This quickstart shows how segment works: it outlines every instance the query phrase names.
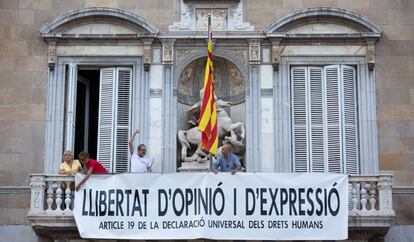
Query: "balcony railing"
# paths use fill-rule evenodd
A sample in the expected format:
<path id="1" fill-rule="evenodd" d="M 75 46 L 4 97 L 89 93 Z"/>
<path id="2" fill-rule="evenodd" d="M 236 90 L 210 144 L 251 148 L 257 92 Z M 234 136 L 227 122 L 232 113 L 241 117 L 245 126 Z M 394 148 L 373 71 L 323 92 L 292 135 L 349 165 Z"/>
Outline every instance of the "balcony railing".
<path id="1" fill-rule="evenodd" d="M 38 233 L 44 232 L 57 231 L 63 232 L 68 231 L 73 234 L 77 231 L 73 215 L 74 183 L 74 176 L 35 174 L 31 176 L 31 206 L 28 214 L 28 218 Z M 365 228 L 381 230 L 386 232 L 392 225 L 395 218 L 395 214 L 392 203 L 392 175 L 380 175 L 376 176 L 349 176 L 349 227 L 351 232 L 354 229 L 360 230 Z M 61 233 L 58 237 L 62 237 Z"/>

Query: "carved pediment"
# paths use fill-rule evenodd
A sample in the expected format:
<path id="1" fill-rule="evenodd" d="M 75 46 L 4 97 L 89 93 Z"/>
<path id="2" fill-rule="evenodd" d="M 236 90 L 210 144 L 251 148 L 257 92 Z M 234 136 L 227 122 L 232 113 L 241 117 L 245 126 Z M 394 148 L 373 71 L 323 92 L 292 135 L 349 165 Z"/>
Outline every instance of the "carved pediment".
<path id="1" fill-rule="evenodd" d="M 148 31 L 139 26 L 135 26 L 130 24 L 126 25 L 120 21 L 115 21 L 109 18 L 88 18 L 71 23 L 61 27 L 53 32 L 59 32 L 63 34 L 82 35 L 106 35 L 113 34 L 117 35 L 128 34 L 147 33 Z"/>
<path id="2" fill-rule="evenodd" d="M 118 9 L 108 8 L 87 8 L 85 9 L 75 10 L 64 14 L 50 21 L 41 27 L 40 31 L 44 38 L 80 38 L 84 37 L 91 38 L 110 38 L 129 37 L 133 38 L 142 37 L 155 37 L 159 31 L 156 27 L 146 20 L 132 13 Z"/>
<path id="3" fill-rule="evenodd" d="M 342 38 L 378 38 L 381 36 L 382 30 L 378 25 L 367 18 L 357 13 L 342 9 L 321 7 L 322 8 L 311 8 L 298 11 L 290 14 L 274 22 L 265 29 L 265 33 L 268 37 L 289 38 L 333 38 L 337 37 Z"/>

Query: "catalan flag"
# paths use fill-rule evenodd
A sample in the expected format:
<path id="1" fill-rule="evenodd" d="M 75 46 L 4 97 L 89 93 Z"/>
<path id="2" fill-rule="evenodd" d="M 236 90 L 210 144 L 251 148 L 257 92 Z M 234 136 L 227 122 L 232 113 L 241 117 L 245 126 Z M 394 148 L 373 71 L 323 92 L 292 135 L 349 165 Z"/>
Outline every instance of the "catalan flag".
<path id="1" fill-rule="evenodd" d="M 209 15 L 208 24 L 208 52 L 206 68 L 205 73 L 203 91 L 203 95 L 201 103 L 200 116 L 199 129 L 202 133 L 202 143 L 201 145 L 203 149 L 208 151 L 213 154 L 215 154 L 217 150 L 218 146 L 218 142 L 217 113 L 215 101 L 214 89 L 213 72 L 212 49 L 211 21 Z"/>

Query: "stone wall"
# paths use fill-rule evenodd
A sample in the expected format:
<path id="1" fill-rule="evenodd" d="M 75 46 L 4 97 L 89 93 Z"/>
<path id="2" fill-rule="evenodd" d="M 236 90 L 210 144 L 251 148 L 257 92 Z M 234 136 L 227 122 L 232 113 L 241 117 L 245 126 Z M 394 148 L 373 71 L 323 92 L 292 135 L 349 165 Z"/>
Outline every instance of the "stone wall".
<path id="1" fill-rule="evenodd" d="M 47 45 L 40 36 L 39 30 L 40 26 L 59 15 L 75 9 L 90 7 L 108 7 L 119 8 L 136 14 L 150 21 L 162 31 L 167 31 L 168 26 L 180 18 L 180 0 L 14 0 L 0 0 L 0 181 L 0 190 L 7 186 L 28 187 L 30 173 L 43 173 L 43 166 L 46 112 L 45 108 L 47 88 Z M 343 8 L 362 14 L 379 24 L 384 30 L 383 36 L 376 46 L 376 63 L 377 99 L 380 170 L 385 171 L 392 170 L 394 175 L 395 186 L 414 186 L 414 0 L 373 0 L 369 1 L 351 0 L 247 0 L 245 4 L 245 17 L 244 21 L 254 25 L 255 31 L 260 31 L 277 19 L 293 11 L 309 7 L 324 6 Z M 30 195 L 24 193 L 11 195 L 0 191 L 0 224 L 24 224 Z M 404 202 L 407 195 L 394 199 L 398 221 L 405 224 L 414 222 L 411 214 L 403 212 L 412 205 Z"/>

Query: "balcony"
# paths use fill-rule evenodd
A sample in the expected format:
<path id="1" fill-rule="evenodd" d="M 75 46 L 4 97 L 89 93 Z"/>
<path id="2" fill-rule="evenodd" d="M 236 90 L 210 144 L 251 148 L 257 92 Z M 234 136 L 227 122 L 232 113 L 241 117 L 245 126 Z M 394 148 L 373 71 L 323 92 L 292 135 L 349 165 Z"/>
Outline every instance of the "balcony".
<path id="1" fill-rule="evenodd" d="M 31 176 L 31 206 L 27 217 L 35 231 L 40 235 L 48 236 L 54 239 L 60 239 L 79 238 L 79 236 L 73 214 L 73 211 L 74 177 L 61 175 L 51 175 L 35 174 Z M 383 236 L 392 225 L 395 219 L 395 214 L 392 203 L 392 175 L 380 175 L 378 176 L 349 176 L 349 238 L 367 241 L 372 238 Z"/>

